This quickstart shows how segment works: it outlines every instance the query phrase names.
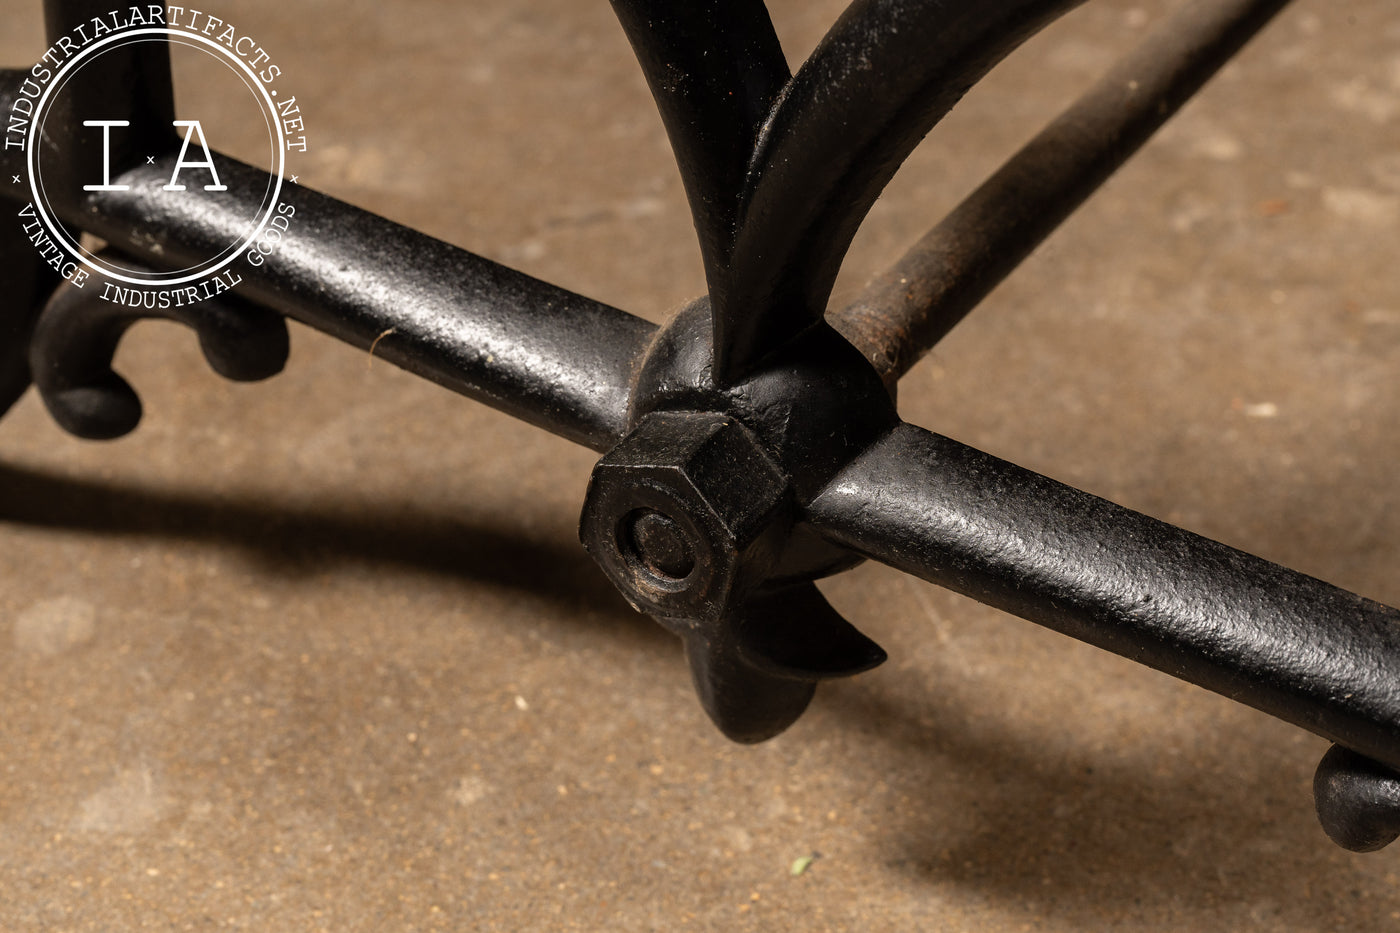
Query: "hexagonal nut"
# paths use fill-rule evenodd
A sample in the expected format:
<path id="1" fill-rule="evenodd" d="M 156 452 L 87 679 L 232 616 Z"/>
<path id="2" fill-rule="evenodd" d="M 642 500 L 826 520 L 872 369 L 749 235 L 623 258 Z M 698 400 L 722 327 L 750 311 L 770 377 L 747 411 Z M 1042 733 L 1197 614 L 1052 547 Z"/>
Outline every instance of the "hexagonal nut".
<path id="1" fill-rule="evenodd" d="M 712 412 L 653 412 L 598 462 L 591 477 L 580 524 L 580 540 L 635 608 L 670 621 L 681 631 L 698 621 L 714 620 L 766 578 L 787 535 L 792 498 L 788 479 L 751 430 L 732 418 Z"/>

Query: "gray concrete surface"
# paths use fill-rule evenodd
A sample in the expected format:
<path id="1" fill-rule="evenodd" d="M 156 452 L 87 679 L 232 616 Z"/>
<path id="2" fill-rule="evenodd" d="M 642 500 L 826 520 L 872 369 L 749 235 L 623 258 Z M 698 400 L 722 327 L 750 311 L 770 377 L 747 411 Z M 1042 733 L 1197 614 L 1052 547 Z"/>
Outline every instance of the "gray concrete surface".
<path id="1" fill-rule="evenodd" d="M 0 923 L 4 931 L 247 930 L 913 930 L 975 931 L 1400 930 L 1396 852 L 1360 857 L 1332 848 L 1313 821 L 1308 782 L 1326 743 L 1231 703 L 874 565 L 823 584 L 833 602 L 891 651 L 882 670 L 827 688 L 790 733 L 755 749 L 725 743 L 693 700 L 676 643 L 614 594 L 574 540 L 591 455 L 298 327 L 288 372 L 263 386 L 227 386 L 205 370 L 188 333 L 152 324 L 130 334 L 118 362 L 147 399 L 147 419 L 132 437 L 100 445 L 65 438 L 31 395 L 0 423 Z M 905 381 L 905 418 L 1105 496 L 1388 602 L 1398 602 L 1400 285 L 1395 274 L 1400 178 L 1400 8 L 1386 0 L 1302 0 Z M 659 319 L 703 287 L 690 226 L 661 127 L 607 3 L 548 0 L 377 3 L 239 1 L 220 10 L 292 70 L 312 139 L 300 181 L 607 302 Z M 1021 50 L 930 136 L 875 209 L 838 288 L 847 297 L 1139 35 L 1166 4 L 1096 0 Z M 839 2 L 775 3 L 775 22 L 794 60 L 813 47 Z M 37 4 L 5 0 L 0 58 L 18 65 L 42 50 Z M 181 109 L 198 107 L 200 88 L 181 86 Z"/>

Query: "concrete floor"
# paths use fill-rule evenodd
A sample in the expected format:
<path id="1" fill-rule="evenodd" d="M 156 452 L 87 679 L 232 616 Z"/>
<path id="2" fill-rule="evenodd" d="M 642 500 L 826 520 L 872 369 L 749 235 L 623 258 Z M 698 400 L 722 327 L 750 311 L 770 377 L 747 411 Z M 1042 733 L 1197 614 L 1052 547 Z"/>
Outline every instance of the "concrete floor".
<path id="1" fill-rule="evenodd" d="M 593 456 L 298 327 L 286 375 L 261 386 L 229 386 L 207 372 L 187 332 L 150 324 L 129 335 L 118 361 L 147 400 L 147 419 L 132 437 L 100 445 L 66 438 L 30 394 L 0 424 L 0 926 L 4 931 L 245 930 L 1400 930 L 1400 854 L 1349 855 L 1329 845 L 1314 822 L 1308 782 L 1326 743 L 1219 698 L 878 566 L 865 566 L 822 585 L 833 603 L 891 651 L 883 669 L 825 689 L 791 732 L 755 749 L 727 744 L 702 716 L 672 638 L 625 606 L 577 545 L 574 528 Z M 1399 601 L 1400 285 L 1394 272 L 1400 184 L 1400 10 L 1390 0 L 1302 0 L 904 382 L 905 418 L 1104 496 L 1393 604 Z M 299 180 L 536 275 L 655 319 L 703 289 L 692 232 L 663 131 L 607 3 L 570 0 L 350 3 L 239 0 L 224 16 L 265 45 L 296 83 L 312 141 Z M 972 95 L 918 151 L 871 215 L 838 289 L 846 298 L 1135 39 L 1166 3 L 1096 0 L 1026 46 Z M 773 15 L 792 58 L 805 56 L 842 4 L 783 0 Z M 19 65 L 42 51 L 37 3 L 5 0 L 0 59 Z M 181 86 L 181 108 L 197 106 L 200 88 Z"/>

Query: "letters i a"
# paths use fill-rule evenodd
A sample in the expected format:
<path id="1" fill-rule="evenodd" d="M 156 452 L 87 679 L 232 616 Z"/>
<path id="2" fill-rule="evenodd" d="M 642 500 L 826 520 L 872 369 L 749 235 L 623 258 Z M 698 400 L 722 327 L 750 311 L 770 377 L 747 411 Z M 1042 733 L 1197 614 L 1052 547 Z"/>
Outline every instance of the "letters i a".
<path id="1" fill-rule="evenodd" d="M 214 184 L 202 186 L 205 191 L 224 191 L 228 188 L 221 183 L 199 121 L 175 120 L 173 126 L 188 128 L 182 144 L 170 182 L 162 187 L 167 191 L 184 191 L 187 187 L 177 182 L 181 168 L 207 168 Z M 110 177 L 110 129 L 115 126 L 129 126 L 129 120 L 90 120 L 83 123 L 87 127 L 102 127 L 103 137 L 103 175 L 101 185 L 83 185 L 83 191 L 106 191 L 129 190 L 129 185 L 112 185 Z M 185 157 L 191 140 L 196 134 L 204 156 L 204 161 L 186 161 Z"/>

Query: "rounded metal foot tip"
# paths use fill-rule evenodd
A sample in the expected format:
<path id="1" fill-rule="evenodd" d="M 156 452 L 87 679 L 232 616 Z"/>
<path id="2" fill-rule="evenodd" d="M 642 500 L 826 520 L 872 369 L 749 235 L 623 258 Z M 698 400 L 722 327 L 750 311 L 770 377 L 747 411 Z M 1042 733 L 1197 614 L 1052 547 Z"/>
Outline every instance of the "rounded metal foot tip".
<path id="1" fill-rule="evenodd" d="M 1315 775 L 1313 787 L 1317 814 L 1324 830 L 1330 839 L 1342 847 L 1355 852 L 1373 852 L 1385 847 L 1400 836 L 1400 774 L 1375 761 L 1343 747 L 1334 745 L 1321 760 Z"/>

